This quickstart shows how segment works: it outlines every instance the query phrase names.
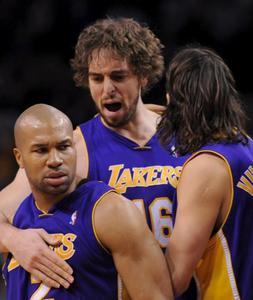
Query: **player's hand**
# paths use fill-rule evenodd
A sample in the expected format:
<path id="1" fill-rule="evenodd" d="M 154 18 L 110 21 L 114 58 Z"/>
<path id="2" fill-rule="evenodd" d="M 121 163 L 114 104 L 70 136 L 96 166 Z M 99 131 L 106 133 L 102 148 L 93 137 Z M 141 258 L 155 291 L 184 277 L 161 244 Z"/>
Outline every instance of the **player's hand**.
<path id="1" fill-rule="evenodd" d="M 147 109 L 160 115 L 162 115 L 166 109 L 166 106 L 155 104 L 145 104 L 145 105 Z"/>
<path id="2" fill-rule="evenodd" d="M 48 286 L 58 288 L 62 285 L 63 287 L 68 288 L 74 279 L 72 275 L 73 269 L 52 250 L 47 245 L 57 246 L 62 243 L 52 235 L 48 234 L 44 229 L 30 229 L 22 230 L 14 228 L 15 230 L 12 234 L 11 238 L 13 242 L 10 242 L 8 248 L 14 257 L 21 266 L 39 280 Z"/>

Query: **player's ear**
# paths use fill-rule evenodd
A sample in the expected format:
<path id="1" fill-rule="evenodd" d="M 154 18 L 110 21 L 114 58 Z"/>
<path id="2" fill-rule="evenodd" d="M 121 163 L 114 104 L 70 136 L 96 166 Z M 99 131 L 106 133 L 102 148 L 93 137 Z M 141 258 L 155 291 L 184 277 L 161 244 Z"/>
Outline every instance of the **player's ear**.
<path id="1" fill-rule="evenodd" d="M 166 94 L 167 104 L 171 103 L 170 102 L 170 96 L 168 92 Z"/>
<path id="2" fill-rule="evenodd" d="M 140 81 L 141 87 L 144 88 L 145 88 L 148 83 L 148 81 L 147 77 L 142 77 Z"/>
<path id="3" fill-rule="evenodd" d="M 18 164 L 20 168 L 24 168 L 23 160 L 21 152 L 18 148 L 14 148 L 13 151 L 15 157 Z"/>

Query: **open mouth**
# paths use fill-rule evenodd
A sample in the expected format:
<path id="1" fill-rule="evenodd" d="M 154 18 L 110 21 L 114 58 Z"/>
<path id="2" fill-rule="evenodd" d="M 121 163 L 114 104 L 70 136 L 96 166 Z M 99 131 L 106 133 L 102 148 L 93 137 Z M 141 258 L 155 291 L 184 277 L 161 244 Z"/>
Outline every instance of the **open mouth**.
<path id="1" fill-rule="evenodd" d="M 112 112 L 115 112 L 119 110 L 122 106 L 123 105 L 119 102 L 115 103 L 106 104 L 104 105 L 106 109 Z"/>

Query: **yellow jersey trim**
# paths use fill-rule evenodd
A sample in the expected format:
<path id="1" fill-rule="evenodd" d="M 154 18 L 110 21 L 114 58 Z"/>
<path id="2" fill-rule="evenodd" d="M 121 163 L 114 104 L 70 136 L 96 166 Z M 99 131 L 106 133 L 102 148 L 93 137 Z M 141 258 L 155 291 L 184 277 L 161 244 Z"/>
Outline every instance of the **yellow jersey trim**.
<path id="1" fill-rule="evenodd" d="M 79 126 L 76 127 L 76 128 L 78 132 L 78 133 L 81 137 L 82 138 L 84 151 L 85 160 L 87 163 L 87 167 L 86 165 L 87 169 L 86 167 L 84 178 L 88 178 L 89 168 L 90 163 L 89 158 L 88 150 L 87 148 L 87 144 L 83 134 Z"/>
<path id="2" fill-rule="evenodd" d="M 95 224 L 94 216 L 95 212 L 95 210 L 98 204 L 101 202 L 105 195 L 106 195 L 113 192 L 116 193 L 116 191 L 112 190 L 108 190 L 110 191 L 105 192 L 96 202 L 92 210 L 92 226 L 94 234 L 96 239 L 100 245 L 107 253 L 111 255 L 110 251 L 106 248 L 100 240 L 96 231 Z"/>

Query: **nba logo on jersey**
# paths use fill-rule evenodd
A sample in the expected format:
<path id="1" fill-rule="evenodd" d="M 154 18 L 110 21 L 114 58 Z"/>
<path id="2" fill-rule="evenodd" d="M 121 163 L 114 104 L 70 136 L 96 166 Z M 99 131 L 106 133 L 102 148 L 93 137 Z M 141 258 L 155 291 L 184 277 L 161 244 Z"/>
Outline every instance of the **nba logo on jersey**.
<path id="1" fill-rule="evenodd" d="M 77 218 L 77 209 L 71 216 L 71 221 L 68 223 L 71 225 L 75 225 Z"/>

